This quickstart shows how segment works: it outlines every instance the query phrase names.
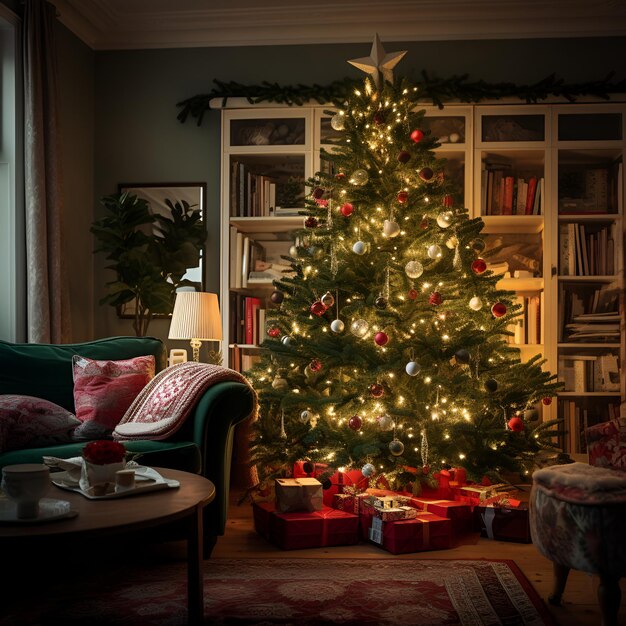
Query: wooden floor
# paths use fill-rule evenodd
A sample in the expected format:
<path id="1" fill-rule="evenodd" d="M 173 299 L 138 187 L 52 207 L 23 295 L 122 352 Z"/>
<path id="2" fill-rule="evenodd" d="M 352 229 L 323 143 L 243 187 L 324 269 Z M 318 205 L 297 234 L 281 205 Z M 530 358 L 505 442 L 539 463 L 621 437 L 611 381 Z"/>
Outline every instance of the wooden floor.
<path id="1" fill-rule="evenodd" d="M 254 531 L 252 516 L 252 506 L 248 503 L 237 505 L 237 495 L 232 496 L 225 536 L 219 539 L 211 558 L 308 558 L 312 559 L 345 558 L 418 559 L 489 558 L 514 560 L 531 582 L 541 597 L 546 600 L 552 585 L 552 563 L 544 558 L 532 544 L 522 544 L 495 541 L 471 535 L 463 544 L 449 550 L 402 555 L 392 555 L 372 544 L 362 544 L 351 546 L 284 551 L 272 545 Z M 561 607 L 548 607 L 561 626 L 598 626 L 601 622 L 596 598 L 597 578 L 580 572 L 571 571 Z M 620 623 L 626 624 L 626 600 L 620 610 Z M 622 593 L 626 596 L 626 586 L 622 580 Z"/>

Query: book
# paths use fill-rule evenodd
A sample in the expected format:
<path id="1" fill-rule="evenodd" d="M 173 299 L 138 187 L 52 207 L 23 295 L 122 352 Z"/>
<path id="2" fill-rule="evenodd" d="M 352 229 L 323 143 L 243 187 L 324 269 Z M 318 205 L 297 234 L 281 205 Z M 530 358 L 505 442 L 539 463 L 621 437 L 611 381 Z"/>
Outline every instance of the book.
<path id="1" fill-rule="evenodd" d="M 525 215 L 532 215 L 534 206 L 535 195 L 537 188 L 538 178 L 535 176 L 531 176 L 528 181 L 528 190 L 526 198 L 525 211 Z"/>
<path id="2" fill-rule="evenodd" d="M 259 298 L 250 296 L 245 298 L 245 336 L 244 340 L 246 344 L 255 344 L 255 327 L 257 326 L 256 317 L 256 311 L 260 306 L 261 302 Z"/>
<path id="3" fill-rule="evenodd" d="M 513 207 L 513 193 L 514 179 L 512 175 L 508 175 L 504 177 L 502 205 L 502 215 L 511 215 Z"/>
<path id="4" fill-rule="evenodd" d="M 235 265 L 235 281 L 234 288 L 242 288 L 242 277 L 243 247 L 243 233 L 237 231 L 236 238 L 236 244 L 234 261 Z M 231 257 L 231 263 L 232 261 L 232 255 Z"/>
<path id="5" fill-rule="evenodd" d="M 579 234 L 580 247 L 581 251 L 581 260 L 580 265 L 582 269 L 582 275 L 590 275 L 588 255 L 587 245 L 587 241 L 585 233 L 585 227 L 583 223 L 578 224 Z"/>
<path id="6" fill-rule="evenodd" d="M 249 236 L 244 236 L 243 239 L 242 255 L 241 270 L 241 287 L 246 288 L 247 286 L 249 269 L 250 253 L 250 240 Z"/>

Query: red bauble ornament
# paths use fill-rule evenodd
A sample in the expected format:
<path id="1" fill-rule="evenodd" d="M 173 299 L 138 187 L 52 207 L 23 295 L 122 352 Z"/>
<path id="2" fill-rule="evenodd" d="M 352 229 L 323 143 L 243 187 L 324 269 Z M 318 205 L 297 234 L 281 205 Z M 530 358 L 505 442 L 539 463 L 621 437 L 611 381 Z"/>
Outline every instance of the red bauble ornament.
<path id="1" fill-rule="evenodd" d="M 543 399 L 542 397 L 542 402 L 544 405 L 549 406 L 552 402 L 552 398 L 550 397 L 544 397 Z"/>
<path id="2" fill-rule="evenodd" d="M 376 344 L 380 346 L 384 346 L 388 343 L 389 339 L 388 335 L 384 332 L 381 331 L 377 333 L 376 334 L 374 338 Z"/>
<path id="3" fill-rule="evenodd" d="M 471 267 L 472 271 L 477 274 L 481 274 L 485 272 L 487 268 L 487 264 L 484 259 L 480 258 L 478 258 L 472 262 Z"/>
<path id="4" fill-rule="evenodd" d="M 424 230 L 428 229 L 429 225 L 429 223 L 428 219 L 425 218 L 421 220 L 420 225 L 419 224 L 420 229 Z"/>
<path id="5" fill-rule="evenodd" d="M 406 163 L 410 160 L 411 156 L 409 152 L 405 151 L 400 151 L 398 154 L 397 159 L 402 163 Z"/>
<path id="6" fill-rule="evenodd" d="M 371 394 L 374 398 L 379 398 L 383 396 L 384 394 L 384 388 L 381 384 L 377 383 L 374 383 L 369 386 L 369 390 Z"/>
<path id="7" fill-rule="evenodd" d="M 354 208 L 352 204 L 350 203 L 345 203 L 340 207 L 340 211 L 343 216 L 348 217 L 353 213 Z"/>
<path id="8" fill-rule="evenodd" d="M 452 208 L 454 203 L 453 197 L 450 195 L 445 195 L 443 199 L 443 206 L 446 208 Z"/>
<path id="9" fill-rule="evenodd" d="M 430 294 L 429 299 L 429 303 L 432 305 L 440 305 L 442 302 L 442 297 L 440 293 L 438 292 L 434 292 Z"/>
<path id="10" fill-rule="evenodd" d="M 507 309 L 506 305 L 500 302 L 496 302 L 491 308 L 491 311 L 494 317 L 498 318 L 503 316 L 507 313 Z"/>
<path id="11" fill-rule="evenodd" d="M 343 172 L 339 172 L 335 174 L 335 179 L 338 180 L 343 180 L 346 178 L 346 174 Z"/>
<path id="12" fill-rule="evenodd" d="M 312 194 L 315 199 L 318 199 L 322 197 L 324 193 L 324 189 L 320 187 L 315 187 L 312 193 Z"/>
<path id="13" fill-rule="evenodd" d="M 351 429 L 355 431 L 361 430 L 360 429 L 362 425 L 362 420 L 360 416 L 358 415 L 354 415 L 349 419 L 348 424 Z"/>
<path id="14" fill-rule="evenodd" d="M 404 191 L 400 191 L 397 195 L 397 199 L 399 203 L 406 203 L 408 199 L 408 192 Z"/>
<path id="15" fill-rule="evenodd" d="M 525 426 L 523 421 L 520 417 L 514 416 L 508 421 L 508 425 L 509 429 L 515 432 L 519 432 L 523 431 Z"/>
<path id="16" fill-rule="evenodd" d="M 432 168 L 426 167 L 422 169 L 421 169 L 418 174 L 421 179 L 427 182 L 433 179 L 434 173 L 435 172 L 431 169 Z"/>
<path id="17" fill-rule="evenodd" d="M 378 112 L 374 114 L 373 119 L 375 124 L 377 125 L 381 125 L 385 123 L 385 117 L 383 113 L 382 112 Z"/>
<path id="18" fill-rule="evenodd" d="M 307 218 L 306 219 L 304 223 L 305 227 L 310 228 L 316 228 L 318 224 L 318 220 L 315 217 L 311 216 Z"/>
<path id="19" fill-rule="evenodd" d="M 413 142 L 418 143 L 423 139 L 424 135 L 424 134 L 421 130 L 417 129 L 416 129 L 411 132 L 410 137 Z"/>
<path id="20" fill-rule="evenodd" d="M 428 465 L 424 465 L 422 468 L 422 474 L 424 475 L 428 475 L 430 472 L 430 466 Z"/>
<path id="21" fill-rule="evenodd" d="M 409 299 L 414 300 L 417 298 L 418 294 L 417 290 L 413 289 L 411 289 L 408 291 L 408 295 Z"/>
<path id="22" fill-rule="evenodd" d="M 275 338 L 279 337 L 281 334 L 280 328 L 272 327 L 267 330 L 268 337 L 269 336 Z"/>
<path id="23" fill-rule="evenodd" d="M 324 305 L 320 300 L 316 300 L 310 307 L 310 312 L 315 315 L 319 317 L 325 313 L 327 309 Z"/>
<path id="24" fill-rule="evenodd" d="M 309 364 L 309 368 L 312 372 L 316 372 L 320 371 L 322 367 L 322 362 L 318 359 L 312 359 L 310 363 Z"/>

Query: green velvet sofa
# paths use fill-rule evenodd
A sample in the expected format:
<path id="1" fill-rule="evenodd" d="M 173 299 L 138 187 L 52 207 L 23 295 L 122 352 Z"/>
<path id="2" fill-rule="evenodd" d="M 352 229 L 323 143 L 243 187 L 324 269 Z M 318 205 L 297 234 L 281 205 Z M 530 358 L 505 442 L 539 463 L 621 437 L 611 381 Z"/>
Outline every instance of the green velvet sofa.
<path id="1" fill-rule="evenodd" d="M 228 507 L 231 460 L 235 425 L 250 416 L 254 406 L 254 400 L 250 388 L 239 382 L 226 381 L 215 384 L 204 393 L 183 426 L 171 438 L 161 441 L 133 441 L 123 442 L 129 452 L 139 453 L 138 462 L 146 465 L 171 468 L 202 474 L 216 485 L 216 498 L 205 508 L 204 525 L 205 557 L 209 556 L 218 536 L 224 533 Z M 165 348 L 161 340 L 151 337 L 113 337 L 76 344 L 19 344 L 0 341 L 0 394 L 18 394 L 43 398 L 74 412 L 72 362 L 72 356 L 76 354 L 92 359 L 103 360 L 123 360 L 145 355 L 155 355 L 157 373 L 166 366 Z M 85 441 L 45 447 L 13 450 L 0 453 L 0 467 L 17 463 L 41 463 L 44 455 L 66 458 L 80 456 Z"/>

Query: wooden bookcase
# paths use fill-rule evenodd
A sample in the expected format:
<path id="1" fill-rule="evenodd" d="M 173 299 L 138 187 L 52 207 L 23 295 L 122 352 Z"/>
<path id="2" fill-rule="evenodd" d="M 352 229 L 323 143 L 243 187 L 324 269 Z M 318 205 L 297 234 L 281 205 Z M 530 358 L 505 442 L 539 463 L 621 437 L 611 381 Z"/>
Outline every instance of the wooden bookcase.
<path id="1" fill-rule="evenodd" d="M 514 292 L 526 315 L 511 341 L 519 347 L 523 359 L 540 353 L 547 359 L 545 367 L 566 383 L 566 388 L 551 405 L 539 407 L 543 418 L 564 417 L 567 433 L 561 443 L 566 452 L 584 454 L 584 427 L 619 414 L 621 404 L 626 409 L 624 318 L 624 223 L 623 216 L 626 103 L 448 105 L 443 109 L 425 105 L 425 126 L 442 139 L 436 154 L 446 160 L 446 171 L 461 190 L 457 200 L 466 204 L 472 217 L 482 216 L 487 247 L 502 246 L 502 251 L 489 260 L 494 271 L 507 271 L 498 285 Z M 333 132 L 327 107 L 315 104 L 298 107 L 249 105 L 244 99 L 232 99 L 222 111 L 221 278 L 220 297 L 224 328 L 223 352 L 228 366 L 244 370 L 261 350 L 263 314 L 254 313 L 256 332 L 246 334 L 246 300 L 261 309 L 271 308 L 271 275 L 246 280 L 242 246 L 248 238 L 248 265 L 263 251 L 270 261 L 290 248 L 294 229 L 300 228 L 303 218 L 287 211 L 302 206 L 294 180 L 304 181 L 320 170 L 320 148 L 332 149 Z M 268 207 L 291 201 L 293 205 L 274 210 Z"/>

